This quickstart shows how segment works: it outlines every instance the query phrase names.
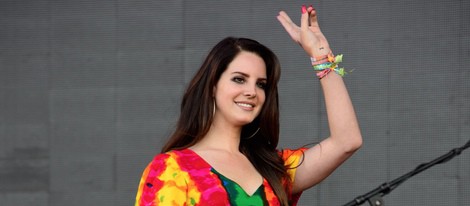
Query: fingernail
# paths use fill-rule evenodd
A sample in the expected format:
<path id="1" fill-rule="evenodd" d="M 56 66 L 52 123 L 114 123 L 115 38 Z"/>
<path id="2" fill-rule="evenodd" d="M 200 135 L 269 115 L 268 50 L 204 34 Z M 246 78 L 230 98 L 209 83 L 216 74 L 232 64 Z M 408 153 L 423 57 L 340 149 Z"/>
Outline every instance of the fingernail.
<path id="1" fill-rule="evenodd" d="M 306 6 L 304 5 L 302 5 L 301 12 L 302 10 L 302 14 L 306 13 L 307 11 Z"/>
<path id="2" fill-rule="evenodd" d="M 315 9 L 311 4 L 310 7 L 311 8 L 313 9 L 311 10 L 315 10 Z"/>

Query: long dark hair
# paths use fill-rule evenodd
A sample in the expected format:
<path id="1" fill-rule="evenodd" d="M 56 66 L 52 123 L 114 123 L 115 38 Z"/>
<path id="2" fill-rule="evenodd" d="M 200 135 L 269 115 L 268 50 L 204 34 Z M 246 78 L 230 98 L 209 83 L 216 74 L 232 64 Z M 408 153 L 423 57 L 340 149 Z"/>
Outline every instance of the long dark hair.
<path id="1" fill-rule="evenodd" d="M 176 129 L 162 149 L 162 153 L 177 149 L 182 149 L 187 148 L 197 143 L 206 135 L 210 128 L 213 120 L 214 110 L 213 89 L 219 80 L 222 73 L 226 70 L 228 66 L 241 51 L 253 52 L 262 58 L 266 64 L 267 82 L 265 89 L 265 93 L 266 99 L 258 117 L 252 122 L 244 126 L 242 130 L 240 146 L 240 150 L 250 161 L 258 171 L 270 184 L 279 200 L 282 205 L 288 205 L 288 187 L 290 179 L 283 161 L 276 150 L 279 139 L 279 113 L 277 83 L 280 77 L 280 65 L 277 57 L 271 50 L 258 42 L 247 38 L 237 38 L 229 37 L 224 39 L 214 46 L 204 61 L 202 65 L 189 84 L 182 100 L 180 116 L 176 125 Z"/>

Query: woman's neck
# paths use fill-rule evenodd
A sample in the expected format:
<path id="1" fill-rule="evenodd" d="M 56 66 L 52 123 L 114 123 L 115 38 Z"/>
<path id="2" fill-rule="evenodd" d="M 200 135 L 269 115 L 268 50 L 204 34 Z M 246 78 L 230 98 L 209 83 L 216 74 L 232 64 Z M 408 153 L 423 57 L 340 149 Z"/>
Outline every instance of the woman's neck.
<path id="1" fill-rule="evenodd" d="M 201 150 L 205 150 L 209 149 L 214 150 L 222 150 L 228 152 L 235 153 L 239 153 L 240 136 L 241 132 L 241 127 L 236 127 L 223 125 L 219 125 L 215 123 L 213 123 L 207 134 L 203 137 L 201 141 L 195 144 L 191 149 Z"/>

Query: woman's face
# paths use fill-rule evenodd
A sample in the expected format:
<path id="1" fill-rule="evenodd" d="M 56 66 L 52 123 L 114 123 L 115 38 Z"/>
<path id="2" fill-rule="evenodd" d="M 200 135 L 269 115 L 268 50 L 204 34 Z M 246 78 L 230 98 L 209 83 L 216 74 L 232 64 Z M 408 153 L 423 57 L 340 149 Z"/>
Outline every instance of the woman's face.
<path id="1" fill-rule="evenodd" d="M 216 105 L 216 109 L 214 119 L 217 123 L 224 122 L 236 126 L 242 126 L 251 122 L 257 117 L 261 110 L 265 101 L 265 88 L 267 80 L 265 63 L 261 57 L 254 53 L 251 52 L 241 51 L 228 66 L 226 70 L 222 74 L 214 89 Z"/>

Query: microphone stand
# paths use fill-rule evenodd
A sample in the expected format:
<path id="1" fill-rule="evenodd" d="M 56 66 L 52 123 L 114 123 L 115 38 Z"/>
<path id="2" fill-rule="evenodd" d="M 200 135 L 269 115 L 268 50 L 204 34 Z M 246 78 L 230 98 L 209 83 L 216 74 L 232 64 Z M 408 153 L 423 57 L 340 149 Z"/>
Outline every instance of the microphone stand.
<path id="1" fill-rule="evenodd" d="M 382 197 L 389 193 L 398 186 L 405 181 L 415 175 L 437 164 L 445 163 L 446 162 L 458 155 L 464 150 L 470 147 L 470 139 L 464 146 L 452 149 L 451 151 L 446 154 L 439 157 L 429 162 L 418 165 L 415 169 L 396 179 L 390 182 L 386 182 L 382 184 L 378 187 L 367 193 L 358 197 L 343 206 L 355 206 L 360 205 L 367 201 L 369 202 L 370 206 L 384 206 L 384 203 Z"/>

